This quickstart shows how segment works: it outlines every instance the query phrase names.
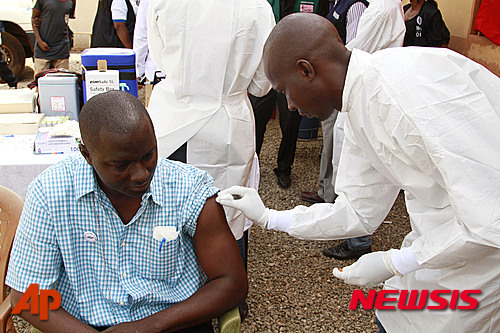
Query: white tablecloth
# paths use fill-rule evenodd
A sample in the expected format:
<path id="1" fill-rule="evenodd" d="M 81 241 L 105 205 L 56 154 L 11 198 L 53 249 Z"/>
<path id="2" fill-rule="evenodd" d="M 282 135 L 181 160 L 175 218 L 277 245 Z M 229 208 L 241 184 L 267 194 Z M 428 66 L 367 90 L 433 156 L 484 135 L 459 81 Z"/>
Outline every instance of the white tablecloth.
<path id="1" fill-rule="evenodd" d="M 49 154 L 35 155 L 33 152 L 33 147 L 35 135 L 14 135 L 12 136 L 0 136 L 0 185 L 7 187 L 14 191 L 24 198 L 26 194 L 27 187 L 43 170 L 63 159 L 69 156 L 69 154 Z"/>

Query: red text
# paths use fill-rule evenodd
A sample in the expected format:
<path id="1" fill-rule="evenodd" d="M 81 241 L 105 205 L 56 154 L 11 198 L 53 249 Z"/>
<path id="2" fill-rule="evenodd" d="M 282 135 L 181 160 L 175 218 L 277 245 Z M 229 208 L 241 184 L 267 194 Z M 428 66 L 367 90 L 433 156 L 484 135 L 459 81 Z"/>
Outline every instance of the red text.
<path id="1" fill-rule="evenodd" d="M 19 301 L 13 309 L 12 314 L 18 314 L 24 310 L 30 310 L 31 314 L 39 315 L 41 320 L 48 320 L 48 310 L 56 310 L 60 307 L 61 303 L 61 298 L 60 293 L 56 290 L 51 289 L 45 290 L 39 290 L 39 284 L 31 284 L 24 293 Z M 53 299 L 49 303 L 49 297 Z M 27 301 L 31 300 L 30 303 Z"/>
<path id="2" fill-rule="evenodd" d="M 356 309 L 359 303 L 363 309 L 368 309 L 391 310 L 396 308 L 400 310 L 419 310 L 423 309 L 436 310 L 450 309 L 453 310 L 472 310 L 477 308 L 479 303 L 471 294 L 481 294 L 481 290 L 431 290 L 385 290 L 377 291 L 371 289 L 366 297 L 362 290 L 354 290 L 349 309 Z M 429 299 L 433 304 L 428 304 Z"/>

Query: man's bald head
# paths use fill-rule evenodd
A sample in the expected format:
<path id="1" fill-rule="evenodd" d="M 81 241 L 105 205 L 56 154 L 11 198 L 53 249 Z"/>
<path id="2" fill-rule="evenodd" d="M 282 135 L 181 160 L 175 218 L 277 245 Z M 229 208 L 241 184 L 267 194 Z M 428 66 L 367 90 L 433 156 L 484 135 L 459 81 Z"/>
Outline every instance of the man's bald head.
<path id="1" fill-rule="evenodd" d="M 115 90 L 97 95 L 88 100 L 83 107 L 79 116 L 79 123 L 82 139 L 85 146 L 91 151 L 98 147 L 100 142 L 100 134 L 102 130 L 120 134 L 131 133 L 136 129 L 144 122 L 148 122 L 153 127 L 151 120 L 148 113 L 140 101 L 132 95 L 126 92 Z"/>
<path id="2" fill-rule="evenodd" d="M 264 49 L 264 65 L 266 69 L 266 74 L 278 73 L 284 70 L 289 70 L 295 67 L 297 59 L 306 59 L 310 61 L 323 58 L 334 59 L 335 55 L 346 50 L 338 33 L 333 24 L 324 18 L 318 15 L 309 13 L 295 13 L 287 16 L 278 23 L 272 31 L 265 44 Z"/>
<path id="3" fill-rule="evenodd" d="M 286 17 L 276 25 L 265 44 L 263 58 L 265 74 L 271 83 L 274 89 L 285 94 L 291 111 L 298 110 L 299 114 L 324 120 L 328 118 L 335 108 L 340 109 L 342 104 L 342 94 L 350 56 L 350 52 L 344 46 L 333 24 L 319 15 L 308 13 L 295 13 Z"/>

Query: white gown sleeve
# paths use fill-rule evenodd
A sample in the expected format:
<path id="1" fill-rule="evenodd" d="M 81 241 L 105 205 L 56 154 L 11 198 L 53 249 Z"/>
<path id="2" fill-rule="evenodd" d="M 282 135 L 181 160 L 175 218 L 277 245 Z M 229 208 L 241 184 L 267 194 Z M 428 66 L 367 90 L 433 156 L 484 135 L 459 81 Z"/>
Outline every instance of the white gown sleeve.
<path id="1" fill-rule="evenodd" d="M 273 218 L 277 216 L 282 220 L 289 217 L 289 235 L 303 239 L 326 240 L 341 239 L 372 234 L 383 221 L 393 204 L 399 192 L 400 188 L 394 185 L 376 170 L 372 166 L 365 157 L 363 152 L 353 141 L 348 138 L 347 131 L 340 162 L 339 172 L 335 186 L 338 196 L 334 204 L 327 203 L 315 204 L 309 207 L 299 206 L 280 214 L 271 214 L 269 225 L 272 226 L 276 224 Z M 281 221 L 281 230 L 286 229 Z"/>

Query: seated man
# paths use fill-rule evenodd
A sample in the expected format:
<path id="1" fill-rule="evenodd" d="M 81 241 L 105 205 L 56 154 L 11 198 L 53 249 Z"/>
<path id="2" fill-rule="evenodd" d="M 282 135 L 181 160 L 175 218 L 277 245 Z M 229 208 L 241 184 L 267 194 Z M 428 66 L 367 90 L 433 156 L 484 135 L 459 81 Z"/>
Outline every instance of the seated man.
<path id="1" fill-rule="evenodd" d="M 97 331 L 150 332 L 175 331 L 191 327 L 182 332 L 212 332 L 211 319 L 226 312 L 244 300 L 248 289 L 246 274 L 237 244 L 228 226 L 223 209 L 215 201 L 216 189 L 209 174 L 188 165 L 157 158 L 157 144 L 153 126 L 148 114 L 138 99 L 125 92 L 113 91 L 93 97 L 85 104 L 80 115 L 80 126 L 83 142 L 80 148 L 82 155 L 69 157 L 40 174 L 30 186 L 12 250 L 6 284 L 12 288 L 13 307 L 31 283 L 37 283 L 41 289 L 57 289 L 61 295 L 61 309 L 49 312 L 49 319 L 44 321 L 26 311 L 21 311 L 21 316 L 44 332 L 93 332 Z"/>

